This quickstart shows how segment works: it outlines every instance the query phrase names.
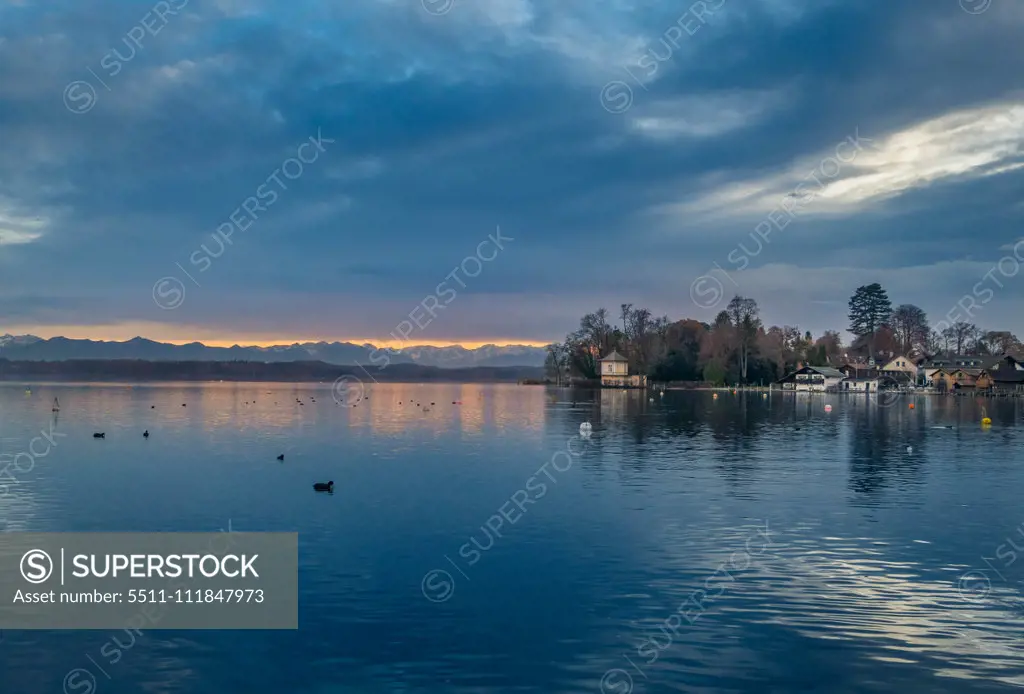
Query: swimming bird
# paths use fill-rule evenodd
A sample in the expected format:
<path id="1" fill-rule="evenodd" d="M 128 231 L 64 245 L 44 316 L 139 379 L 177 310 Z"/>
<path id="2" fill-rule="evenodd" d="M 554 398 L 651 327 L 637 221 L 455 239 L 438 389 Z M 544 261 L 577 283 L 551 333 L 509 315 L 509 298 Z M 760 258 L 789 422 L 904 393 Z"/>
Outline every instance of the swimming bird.
<path id="1" fill-rule="evenodd" d="M 144 430 L 143 436 L 144 438 L 148 438 L 149 437 L 149 433 L 147 429 L 145 432 Z"/>
<path id="2" fill-rule="evenodd" d="M 284 460 L 284 454 L 281 454 L 277 456 L 277 460 L 282 461 Z"/>
<path id="3" fill-rule="evenodd" d="M 155 409 L 155 405 L 151 405 L 151 409 Z"/>
<path id="4" fill-rule="evenodd" d="M 187 406 L 184 402 L 182 405 L 182 407 L 186 407 Z"/>
<path id="5" fill-rule="evenodd" d="M 94 433 L 93 436 L 95 438 L 105 438 L 105 433 Z"/>
<path id="6" fill-rule="evenodd" d="M 322 491 L 333 492 L 334 481 L 330 481 L 326 483 L 318 482 L 313 485 L 314 490 L 319 492 Z"/>

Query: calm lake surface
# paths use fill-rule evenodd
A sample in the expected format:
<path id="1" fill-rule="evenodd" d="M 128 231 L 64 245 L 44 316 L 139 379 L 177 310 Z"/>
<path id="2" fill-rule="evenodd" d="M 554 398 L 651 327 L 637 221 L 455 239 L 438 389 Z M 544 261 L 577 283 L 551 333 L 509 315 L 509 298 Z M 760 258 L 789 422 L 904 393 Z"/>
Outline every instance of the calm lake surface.
<path id="1" fill-rule="evenodd" d="M 299 630 L 283 632 L 119 631 L 43 632 L 5 631 L 0 642 L 0 692 L 14 694 L 216 693 L 571 692 L 622 694 L 632 692 L 1002 692 L 1024 685 L 1024 569 L 1024 412 L 1019 401 L 925 396 L 886 403 L 860 396 L 665 393 L 577 391 L 498 385 L 372 385 L 361 402 L 336 403 L 330 386 L 267 384 L 47 385 L 1 384 L 0 453 L 4 464 L 52 425 L 56 444 L 0 496 L 0 526 L 5 531 L 283 531 L 299 533 Z M 314 494 L 310 484 L 333 479 L 334 495 Z M 591 438 L 581 439 L 579 426 L 590 420 Z M 994 424 L 980 427 L 983 405 Z"/>

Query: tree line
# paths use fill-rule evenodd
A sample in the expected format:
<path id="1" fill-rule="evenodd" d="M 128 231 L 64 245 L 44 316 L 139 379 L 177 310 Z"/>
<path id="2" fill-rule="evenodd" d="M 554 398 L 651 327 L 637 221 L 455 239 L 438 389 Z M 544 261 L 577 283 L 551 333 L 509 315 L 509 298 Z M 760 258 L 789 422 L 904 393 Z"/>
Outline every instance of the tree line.
<path id="1" fill-rule="evenodd" d="M 738 295 L 709 323 L 686 318 L 672 322 L 667 316 L 655 317 L 649 310 L 622 303 L 619 314 L 613 318 L 604 307 L 581 318 L 579 329 L 568 334 L 563 342 L 548 345 L 545 367 L 547 377 L 558 382 L 570 378 L 599 379 L 599 359 L 614 350 L 628 359 L 631 373 L 646 374 L 651 381 L 698 381 L 716 384 L 739 383 L 766 383 L 780 379 L 800 365 L 839 366 L 846 361 L 872 358 L 887 359 L 897 355 L 935 357 L 944 354 L 987 355 L 1024 352 L 1023 344 L 1010 331 L 983 331 L 974 324 L 960 321 L 938 332 L 930 326 L 925 311 L 913 304 L 900 304 L 894 309 L 884 288 L 876 283 L 858 287 L 849 300 L 849 332 L 855 337 L 850 345 L 844 345 L 838 331 L 828 330 L 817 337 L 792 325 L 764 327 L 756 300 Z"/>

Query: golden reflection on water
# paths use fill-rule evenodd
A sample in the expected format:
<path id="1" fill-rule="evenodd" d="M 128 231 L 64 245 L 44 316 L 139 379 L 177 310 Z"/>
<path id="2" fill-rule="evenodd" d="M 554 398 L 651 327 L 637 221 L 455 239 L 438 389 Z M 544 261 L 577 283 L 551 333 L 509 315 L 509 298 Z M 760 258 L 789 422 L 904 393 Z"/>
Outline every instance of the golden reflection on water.
<path id="1" fill-rule="evenodd" d="M 373 435 L 396 435 L 411 431 L 439 433 L 456 430 L 465 435 L 480 435 L 486 430 L 514 430 L 529 434 L 543 431 L 549 405 L 544 388 L 511 385 L 459 384 L 372 383 L 335 394 L 331 384 L 267 384 L 233 383 L 189 384 L 172 383 L 130 386 L 119 384 L 89 384 L 87 390 L 70 384 L 37 384 L 31 408 L 49 407 L 55 395 L 61 399 L 62 411 L 70 417 L 76 412 L 87 412 L 98 420 L 132 421 L 155 407 L 153 414 L 166 426 L 198 424 L 204 432 L 211 433 L 221 429 L 256 430 L 288 429 L 312 423 L 328 423 L 332 426 L 366 430 Z"/>

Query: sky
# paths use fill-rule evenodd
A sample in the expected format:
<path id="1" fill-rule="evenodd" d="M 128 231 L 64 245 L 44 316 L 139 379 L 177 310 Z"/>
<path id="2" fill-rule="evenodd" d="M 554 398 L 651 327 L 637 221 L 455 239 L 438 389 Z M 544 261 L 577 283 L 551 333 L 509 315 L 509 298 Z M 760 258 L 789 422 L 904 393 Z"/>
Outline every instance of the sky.
<path id="1" fill-rule="evenodd" d="M 544 343 L 564 337 L 586 312 L 631 303 L 663 316 L 711 321 L 735 293 L 756 299 L 765 325 L 793 325 L 816 333 L 847 328 L 847 299 L 859 285 L 880 281 L 893 301 L 924 307 L 933 323 L 961 319 L 1024 336 L 1024 90 L 1024 4 L 1016 0 L 706 0 L 691 3 L 657 0 L 166 0 L 161 2 L 0 0 L 0 333 L 265 344 L 310 340 L 396 341 L 396 328 L 423 344 Z"/>

